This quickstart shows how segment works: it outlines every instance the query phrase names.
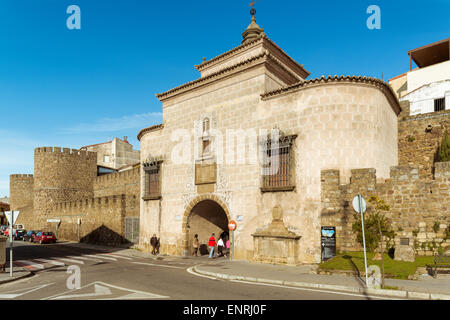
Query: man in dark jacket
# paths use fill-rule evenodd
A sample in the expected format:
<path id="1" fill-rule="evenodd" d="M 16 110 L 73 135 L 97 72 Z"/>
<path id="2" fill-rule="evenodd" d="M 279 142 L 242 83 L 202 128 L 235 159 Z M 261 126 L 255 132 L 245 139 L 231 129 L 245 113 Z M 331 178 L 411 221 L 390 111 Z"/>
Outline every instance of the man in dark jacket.
<path id="1" fill-rule="evenodd" d="M 156 248 L 158 241 L 157 236 L 156 238 L 156 234 L 154 234 L 150 241 L 150 243 L 152 247 L 153 251 L 152 249 L 152 254 L 155 255 L 156 255 Z"/>

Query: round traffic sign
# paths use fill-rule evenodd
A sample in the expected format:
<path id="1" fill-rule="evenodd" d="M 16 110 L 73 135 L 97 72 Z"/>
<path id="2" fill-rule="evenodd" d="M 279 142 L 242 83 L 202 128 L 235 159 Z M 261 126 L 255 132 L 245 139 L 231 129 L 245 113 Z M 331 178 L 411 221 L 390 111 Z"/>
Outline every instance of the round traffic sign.
<path id="1" fill-rule="evenodd" d="M 237 226 L 237 224 L 234 220 L 230 220 L 229 224 L 228 222 L 228 227 L 230 231 L 232 231 L 236 230 Z"/>
<path id="2" fill-rule="evenodd" d="M 352 202 L 354 210 L 358 213 L 363 213 L 366 211 L 367 207 L 365 199 L 361 196 L 363 195 L 358 195 L 353 198 L 353 202 Z M 361 204 L 361 209 L 360 206 L 360 202 Z M 360 201 L 359 199 L 360 197 Z"/>

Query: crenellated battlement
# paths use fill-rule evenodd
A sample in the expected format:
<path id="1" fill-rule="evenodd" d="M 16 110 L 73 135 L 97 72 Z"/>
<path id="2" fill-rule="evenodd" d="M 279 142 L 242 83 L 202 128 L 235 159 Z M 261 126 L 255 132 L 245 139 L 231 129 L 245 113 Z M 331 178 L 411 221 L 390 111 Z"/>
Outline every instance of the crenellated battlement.
<path id="1" fill-rule="evenodd" d="M 11 174 L 10 177 L 11 181 L 13 179 L 33 179 L 33 174 Z"/>
<path id="2" fill-rule="evenodd" d="M 91 158 L 96 159 L 96 152 L 75 149 L 56 147 L 39 147 L 34 150 L 35 155 L 37 155 L 45 153 L 57 154 L 58 155 L 60 154 L 74 156 L 78 156 L 81 158 Z"/>
<path id="3" fill-rule="evenodd" d="M 110 184 L 111 183 L 115 183 L 126 182 L 131 178 L 139 177 L 140 172 L 140 168 L 134 168 L 134 169 L 118 172 L 107 174 L 101 176 L 97 176 L 94 183 L 106 183 Z"/>
<path id="4" fill-rule="evenodd" d="M 58 203 L 54 205 L 52 209 L 56 211 L 67 210 L 74 210 L 74 209 L 82 211 L 85 210 L 90 210 L 100 208 L 106 208 L 115 207 L 122 201 L 126 200 L 126 195 L 122 194 L 123 195 L 116 195 L 92 198 L 73 201 L 65 202 Z"/>
<path id="5" fill-rule="evenodd" d="M 140 188 L 140 168 L 133 168 L 135 169 L 128 170 L 121 172 L 107 174 L 100 176 L 96 177 L 94 181 L 94 196 L 98 197 L 103 196 L 111 195 L 128 194 L 139 194 Z"/>
<path id="6" fill-rule="evenodd" d="M 423 253 L 431 254 L 430 249 L 424 249 L 428 242 L 441 241 L 445 234 L 445 229 L 450 223 L 450 199 L 449 195 L 450 185 L 450 162 L 435 162 L 434 167 L 434 178 L 432 179 L 420 175 L 420 169 L 416 166 L 405 165 L 391 167 L 390 178 L 383 183 L 376 183 L 376 169 L 361 169 L 351 170 L 351 178 L 349 184 L 341 184 L 339 170 L 321 170 L 321 224 L 325 226 L 335 226 L 340 232 L 338 243 L 339 250 L 356 250 L 360 249 L 355 239 L 355 235 L 352 231 L 352 224 L 354 220 L 354 212 L 352 204 L 353 197 L 360 193 L 367 200 L 372 196 L 376 196 L 383 200 L 391 209 L 386 213 L 393 228 L 397 233 L 396 243 L 399 243 L 401 237 L 410 239 L 414 243 L 423 249 Z M 420 230 L 419 237 L 415 239 L 414 233 Z"/>

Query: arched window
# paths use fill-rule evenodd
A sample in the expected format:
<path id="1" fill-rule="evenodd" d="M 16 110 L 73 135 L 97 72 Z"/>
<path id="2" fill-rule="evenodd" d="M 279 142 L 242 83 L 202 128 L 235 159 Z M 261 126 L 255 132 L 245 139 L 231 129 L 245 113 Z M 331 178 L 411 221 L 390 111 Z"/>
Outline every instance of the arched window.
<path id="1" fill-rule="evenodd" d="M 209 136 L 210 126 L 210 122 L 209 118 L 204 118 L 202 124 L 202 156 L 208 155 L 210 153 L 210 149 L 211 141 Z"/>

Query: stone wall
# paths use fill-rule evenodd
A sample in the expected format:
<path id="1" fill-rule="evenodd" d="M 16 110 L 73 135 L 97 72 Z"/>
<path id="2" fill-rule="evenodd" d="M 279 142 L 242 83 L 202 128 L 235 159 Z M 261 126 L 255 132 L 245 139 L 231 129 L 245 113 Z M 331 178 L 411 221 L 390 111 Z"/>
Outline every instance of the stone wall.
<path id="1" fill-rule="evenodd" d="M 112 195 L 127 194 L 132 194 L 138 196 L 140 193 L 140 168 L 135 168 L 133 169 L 99 176 L 95 178 L 93 186 L 94 190 L 94 197 L 100 197 Z"/>
<path id="2" fill-rule="evenodd" d="M 402 112 L 399 117 L 398 126 L 398 143 L 399 165 L 411 165 L 418 166 L 420 177 L 426 179 L 432 179 L 435 168 L 435 163 L 438 159 L 438 151 L 443 137 L 446 130 L 450 131 L 450 110 L 412 116 L 406 115 Z M 403 111 L 409 110 L 409 102 L 405 101 L 401 103 Z"/>
<path id="3" fill-rule="evenodd" d="M 23 207 L 28 206 L 33 204 L 33 196 L 34 180 L 33 175 L 29 174 L 14 174 L 10 176 L 10 204 L 11 210 L 18 210 Z"/>
<path id="4" fill-rule="evenodd" d="M 322 226 L 336 226 L 337 249 L 341 251 L 350 251 L 361 250 L 360 246 L 356 241 L 356 236 L 352 231 L 352 225 L 355 220 L 355 213 L 352 206 L 352 198 L 360 192 L 367 199 L 373 195 L 378 196 L 390 206 L 390 210 L 387 214 L 393 228 L 397 235 L 395 241 L 397 246 L 402 238 L 409 238 L 411 245 L 415 245 L 418 254 L 433 254 L 430 246 L 433 242 L 437 244 L 442 242 L 444 249 L 450 247 L 450 239 L 444 240 L 445 234 L 450 222 L 450 162 L 435 163 L 435 179 L 420 179 L 419 168 L 411 166 L 396 166 L 391 168 L 390 179 L 386 179 L 386 183 L 377 183 L 376 169 L 362 169 L 352 170 L 352 176 L 349 184 L 340 184 L 339 170 L 322 170 L 321 175 L 322 203 L 321 222 Z"/>
<path id="5" fill-rule="evenodd" d="M 47 223 L 46 219 L 57 219 L 62 220 L 58 229 L 58 240 L 64 240 L 77 241 L 109 245 L 119 245 L 127 242 L 125 239 L 124 218 L 130 216 L 139 216 L 139 202 L 136 196 L 120 194 L 111 196 L 86 199 L 70 202 L 59 203 L 50 207 L 46 215 L 41 215 L 34 219 L 34 224 L 40 227 L 38 228 L 56 232 L 56 223 Z M 81 225 L 77 224 L 77 219 L 81 219 Z M 78 234 L 78 226 L 79 228 L 79 237 Z"/>
<path id="6" fill-rule="evenodd" d="M 97 175 L 96 153 L 73 149 L 54 147 L 43 147 L 35 149 L 34 158 L 34 208 L 37 214 L 48 209 L 52 205 L 56 203 L 76 200 L 90 198 L 94 196 L 93 187 L 94 180 Z"/>

